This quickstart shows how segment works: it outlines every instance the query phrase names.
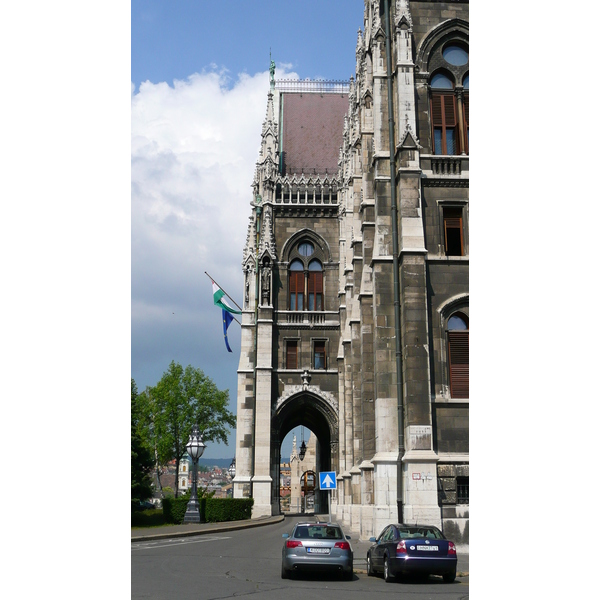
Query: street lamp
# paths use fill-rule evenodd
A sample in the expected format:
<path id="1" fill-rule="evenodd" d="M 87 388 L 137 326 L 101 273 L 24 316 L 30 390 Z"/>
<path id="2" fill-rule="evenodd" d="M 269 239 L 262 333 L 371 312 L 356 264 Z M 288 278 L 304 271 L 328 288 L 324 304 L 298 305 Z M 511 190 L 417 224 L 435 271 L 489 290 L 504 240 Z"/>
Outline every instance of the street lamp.
<path id="1" fill-rule="evenodd" d="M 198 523 L 202 522 L 197 494 L 197 464 L 198 460 L 202 455 L 206 446 L 202 440 L 202 436 L 199 431 L 197 424 L 194 424 L 186 449 L 193 462 L 193 471 L 191 496 L 187 506 L 184 518 L 184 523 Z"/>
<path id="2" fill-rule="evenodd" d="M 303 426 L 301 430 L 302 436 L 302 441 L 300 449 L 299 456 L 299 457 L 302 462 L 304 458 L 307 450 L 306 445 L 304 439 L 304 435 Z"/>
<path id="3" fill-rule="evenodd" d="M 302 442 L 299 454 L 300 459 L 302 462 L 304 458 L 306 453 L 306 445 L 304 441 L 302 441 Z"/>
<path id="4" fill-rule="evenodd" d="M 228 469 L 229 474 L 232 479 L 235 477 L 236 469 L 236 462 L 235 457 L 234 457 Z"/>

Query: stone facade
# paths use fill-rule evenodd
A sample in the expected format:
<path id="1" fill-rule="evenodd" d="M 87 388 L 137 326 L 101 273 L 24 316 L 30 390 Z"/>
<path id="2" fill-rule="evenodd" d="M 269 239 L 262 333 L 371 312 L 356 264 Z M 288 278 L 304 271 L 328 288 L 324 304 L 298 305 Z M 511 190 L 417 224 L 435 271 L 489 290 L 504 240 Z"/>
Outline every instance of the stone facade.
<path id="1" fill-rule="evenodd" d="M 468 2 L 390 0 L 391 68 L 387 67 L 385 2 L 365 0 L 363 28 L 358 31 L 355 75 L 348 84 L 318 82 L 293 84 L 274 81 L 274 64 L 253 188 L 252 208 L 243 258 L 245 289 L 238 395 L 235 496 L 254 496 L 254 518 L 278 511 L 280 446 L 287 432 L 300 424 L 310 429 L 317 438 L 316 469 L 337 471 L 338 488 L 332 497 L 332 515 L 365 538 L 378 534 L 389 521 L 425 522 L 441 526 L 459 546 L 468 544 L 468 268 L 469 246 L 468 219 Z M 392 120 L 389 116 L 388 85 L 392 87 Z"/>

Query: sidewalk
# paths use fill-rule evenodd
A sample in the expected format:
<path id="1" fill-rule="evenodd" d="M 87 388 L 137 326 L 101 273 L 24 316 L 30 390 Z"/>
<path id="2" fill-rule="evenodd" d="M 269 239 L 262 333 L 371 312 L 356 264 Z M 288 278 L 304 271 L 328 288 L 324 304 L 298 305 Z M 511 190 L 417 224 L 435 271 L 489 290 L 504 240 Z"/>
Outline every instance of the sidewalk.
<path id="1" fill-rule="evenodd" d="M 194 524 L 190 523 L 186 524 L 156 527 L 157 528 L 131 528 L 131 537 L 132 541 L 142 541 L 166 539 L 176 537 L 183 537 L 217 533 L 241 529 L 256 527 L 280 522 L 285 519 L 285 515 L 276 515 L 278 516 L 264 517 L 248 520 L 230 521 L 218 523 L 200 523 Z"/>
<path id="2" fill-rule="evenodd" d="M 185 537 L 218 533 L 279 523 L 285 520 L 285 515 L 268 516 L 255 519 L 217 523 L 187 524 L 166 526 L 153 528 L 132 528 L 131 533 L 132 542 L 167 539 L 175 537 Z M 351 538 L 350 542 L 353 549 L 354 559 L 354 571 L 360 573 L 366 573 L 366 554 L 372 543 L 367 540 L 359 540 L 358 532 L 350 531 L 345 531 Z M 458 551 L 458 577 L 469 577 L 469 554 Z M 327 520 L 327 515 L 306 514 L 306 520 Z M 295 517 L 300 515 L 289 515 Z"/>

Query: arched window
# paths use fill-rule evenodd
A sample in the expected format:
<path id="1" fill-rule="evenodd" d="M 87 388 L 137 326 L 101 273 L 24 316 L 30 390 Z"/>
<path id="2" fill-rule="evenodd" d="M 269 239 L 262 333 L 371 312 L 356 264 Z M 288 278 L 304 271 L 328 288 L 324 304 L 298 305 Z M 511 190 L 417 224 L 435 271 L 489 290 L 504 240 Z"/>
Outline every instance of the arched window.
<path id="1" fill-rule="evenodd" d="M 308 266 L 308 310 L 312 311 L 314 310 L 318 311 L 323 310 L 323 272 L 321 263 L 317 260 L 312 260 Z"/>
<path id="2" fill-rule="evenodd" d="M 462 313 L 454 313 L 448 320 L 447 326 L 448 340 L 448 355 L 450 382 L 450 394 L 452 398 L 469 398 L 469 334 L 468 317 Z"/>
<path id="3" fill-rule="evenodd" d="M 456 155 L 468 153 L 468 115 L 469 107 L 468 88 L 469 84 L 468 71 L 469 52 L 467 43 L 459 40 L 449 42 L 433 51 L 430 57 L 430 64 L 436 64 L 430 81 L 431 97 L 432 152 L 437 155 Z"/>
<path id="4" fill-rule="evenodd" d="M 288 269 L 288 309 L 292 311 L 325 311 L 324 286 L 324 270 L 323 263 L 325 256 L 322 248 L 308 233 L 307 236 L 300 239 L 292 245 L 287 255 L 290 261 Z"/>
<path id="5" fill-rule="evenodd" d="M 296 259 L 290 264 L 289 271 L 289 310 L 293 310 L 295 311 L 304 309 L 304 267 L 302 262 Z"/>
<path id="6" fill-rule="evenodd" d="M 431 80 L 431 88 L 432 92 L 431 109 L 433 132 L 433 138 L 434 154 L 439 155 L 450 155 L 457 154 L 457 117 L 456 100 L 454 92 L 454 84 L 448 76 L 443 73 L 436 73 Z"/>

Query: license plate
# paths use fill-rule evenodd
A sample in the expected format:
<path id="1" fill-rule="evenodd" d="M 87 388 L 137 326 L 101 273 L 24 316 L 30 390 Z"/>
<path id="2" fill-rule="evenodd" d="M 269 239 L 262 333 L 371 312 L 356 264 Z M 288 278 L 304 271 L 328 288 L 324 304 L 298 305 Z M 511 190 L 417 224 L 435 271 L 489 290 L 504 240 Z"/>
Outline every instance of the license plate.
<path id="1" fill-rule="evenodd" d="M 331 549 L 327 548 L 313 548 L 309 547 L 307 549 L 309 553 L 325 554 L 329 554 Z"/>
<path id="2" fill-rule="evenodd" d="M 420 551 L 438 551 L 438 546 L 424 545 L 417 545 L 417 550 Z"/>

